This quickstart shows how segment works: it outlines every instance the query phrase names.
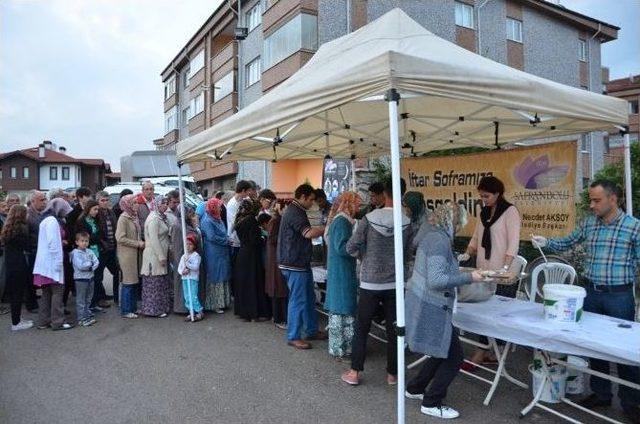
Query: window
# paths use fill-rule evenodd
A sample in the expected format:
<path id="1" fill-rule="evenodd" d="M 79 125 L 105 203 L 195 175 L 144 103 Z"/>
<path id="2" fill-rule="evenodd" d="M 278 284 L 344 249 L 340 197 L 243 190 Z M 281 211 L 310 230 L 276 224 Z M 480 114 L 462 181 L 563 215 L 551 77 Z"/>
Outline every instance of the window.
<path id="1" fill-rule="evenodd" d="M 629 102 L 629 114 L 638 114 L 639 112 L 639 104 L 638 100 L 632 100 L 630 101 Z"/>
<path id="2" fill-rule="evenodd" d="M 579 60 L 582 61 L 586 61 L 587 59 L 587 50 L 586 41 L 581 39 L 579 41 Z"/>
<path id="3" fill-rule="evenodd" d="M 10 178 L 12 179 L 16 179 L 17 177 L 17 168 L 15 167 L 11 167 L 10 170 Z"/>
<path id="4" fill-rule="evenodd" d="M 177 108 L 178 107 L 174 106 L 168 110 L 165 114 L 165 134 L 166 134 L 172 130 L 177 129 L 177 118 L 176 114 L 177 112 Z"/>
<path id="5" fill-rule="evenodd" d="M 584 135 L 581 137 L 580 144 L 580 149 L 582 153 L 590 153 L 590 137 L 586 136 L 588 135 Z"/>
<path id="6" fill-rule="evenodd" d="M 260 81 L 261 77 L 261 60 L 259 56 L 246 65 L 245 70 L 245 74 L 246 88 Z"/>
<path id="7" fill-rule="evenodd" d="M 203 48 L 196 56 L 191 59 L 190 64 L 190 68 L 188 72 L 189 74 L 193 73 L 194 74 L 204 67 L 204 50 Z"/>
<path id="8" fill-rule="evenodd" d="M 29 177 L 29 167 L 25 166 L 22 171 L 22 178 L 24 179 L 28 179 Z"/>
<path id="9" fill-rule="evenodd" d="M 183 126 L 187 125 L 188 121 L 190 118 L 190 106 L 186 106 L 182 111 L 181 120 L 181 126 Z"/>
<path id="10" fill-rule="evenodd" d="M 64 165 L 61 169 L 61 174 L 62 180 L 70 180 L 70 168 L 65 166 Z"/>
<path id="11" fill-rule="evenodd" d="M 189 119 L 197 115 L 202 112 L 203 112 L 204 108 L 204 92 L 202 92 L 195 97 L 191 99 L 190 106 L 190 110 L 191 116 L 189 116 Z"/>
<path id="12" fill-rule="evenodd" d="M 234 91 L 234 72 L 230 72 L 224 76 L 214 83 L 214 92 L 213 101 L 214 103 L 222 99 L 230 94 Z"/>
<path id="13" fill-rule="evenodd" d="M 264 68 L 268 69 L 301 49 L 316 51 L 318 44 L 317 17 L 312 15 L 304 14 L 299 14 L 269 36 L 264 41 Z"/>
<path id="14" fill-rule="evenodd" d="M 461 26 L 473 29 L 474 27 L 474 10 L 473 6 L 463 3 L 455 1 L 455 25 Z"/>
<path id="15" fill-rule="evenodd" d="M 50 175 L 49 177 L 51 181 L 57 180 L 58 178 L 58 170 L 57 166 L 52 166 L 48 169 L 50 170 Z"/>
<path id="16" fill-rule="evenodd" d="M 246 24 L 249 32 L 251 31 L 262 23 L 262 13 L 261 0 L 256 5 L 247 12 L 246 17 Z"/>
<path id="17" fill-rule="evenodd" d="M 188 67 L 187 69 L 183 71 L 182 76 L 182 84 L 183 88 L 185 88 L 189 86 L 190 70 Z"/>
<path id="18" fill-rule="evenodd" d="M 3 172 L 1 168 L 0 170 L 0 180 L 4 179 L 3 178 Z"/>
<path id="19" fill-rule="evenodd" d="M 513 41 L 517 42 L 522 43 L 522 22 L 518 20 L 510 18 L 507 18 L 506 22 L 507 28 L 507 39 Z"/>
<path id="20" fill-rule="evenodd" d="M 176 92 L 175 76 L 173 74 L 166 83 L 165 81 L 164 92 L 164 99 L 166 100 Z"/>

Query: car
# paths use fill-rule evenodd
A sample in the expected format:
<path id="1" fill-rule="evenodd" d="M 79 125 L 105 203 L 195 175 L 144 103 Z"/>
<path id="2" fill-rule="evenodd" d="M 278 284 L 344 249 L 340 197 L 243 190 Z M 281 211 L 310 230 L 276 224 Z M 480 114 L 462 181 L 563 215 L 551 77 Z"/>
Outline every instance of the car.
<path id="1" fill-rule="evenodd" d="M 105 187 L 104 189 L 109 195 L 111 205 L 114 206 L 119 201 L 122 190 L 129 189 L 135 194 L 142 192 L 142 182 L 122 182 L 117 184 Z M 198 204 L 203 201 L 189 189 L 185 189 L 184 195 L 185 201 L 185 205 L 194 209 L 196 208 Z M 176 189 L 176 187 L 170 186 L 166 186 L 162 184 L 154 183 L 154 190 L 155 194 L 164 196 L 171 191 Z"/>

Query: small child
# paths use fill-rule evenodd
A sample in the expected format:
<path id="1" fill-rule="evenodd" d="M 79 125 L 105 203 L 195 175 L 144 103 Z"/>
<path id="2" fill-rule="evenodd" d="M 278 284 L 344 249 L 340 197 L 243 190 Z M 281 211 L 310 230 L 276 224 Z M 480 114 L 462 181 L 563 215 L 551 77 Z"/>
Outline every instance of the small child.
<path id="1" fill-rule="evenodd" d="M 99 261 L 94 252 L 88 248 L 90 239 L 88 232 L 81 231 L 76 234 L 75 240 L 76 248 L 70 254 L 70 258 L 74 271 L 74 277 L 76 293 L 76 304 L 78 324 L 86 327 L 92 325 L 97 322 L 90 310 L 90 306 L 93 294 L 94 282 L 93 283 L 94 272 L 99 265 Z"/>
<path id="2" fill-rule="evenodd" d="M 178 267 L 178 271 L 182 276 L 182 281 L 183 295 L 185 303 L 185 308 L 189 310 L 190 305 L 194 312 L 194 322 L 204 319 L 203 308 L 199 302 L 198 295 L 199 277 L 201 258 L 197 251 L 197 242 L 196 237 L 192 234 L 188 234 L 186 243 L 187 251 L 181 259 Z M 186 321 L 190 321 L 190 315 L 186 317 Z"/>

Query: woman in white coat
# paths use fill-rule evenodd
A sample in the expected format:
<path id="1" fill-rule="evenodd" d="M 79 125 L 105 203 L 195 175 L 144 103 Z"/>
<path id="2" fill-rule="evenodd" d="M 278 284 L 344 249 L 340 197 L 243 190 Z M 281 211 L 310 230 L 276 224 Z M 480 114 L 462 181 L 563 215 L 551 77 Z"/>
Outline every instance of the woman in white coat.
<path id="1" fill-rule="evenodd" d="M 39 227 L 37 251 L 33 273 L 33 284 L 43 291 L 39 303 L 38 329 L 43 329 L 50 327 L 54 330 L 67 330 L 74 326 L 64 322 L 64 309 L 63 302 L 64 286 L 63 255 L 63 243 L 66 243 L 64 219 L 73 208 L 62 198 L 55 198 L 50 201 L 43 213 L 43 218 Z"/>

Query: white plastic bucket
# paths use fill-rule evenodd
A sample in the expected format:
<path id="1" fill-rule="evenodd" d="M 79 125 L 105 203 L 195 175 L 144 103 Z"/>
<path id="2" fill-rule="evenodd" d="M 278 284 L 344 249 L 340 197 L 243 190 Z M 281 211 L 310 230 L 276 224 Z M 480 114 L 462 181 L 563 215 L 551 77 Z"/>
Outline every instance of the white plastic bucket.
<path id="1" fill-rule="evenodd" d="M 576 369 L 569 367 L 567 371 L 566 393 L 574 395 L 582 394 L 584 390 L 584 373 Z M 575 366 L 587 368 L 589 365 L 588 361 L 580 357 L 570 355 L 566 358 L 568 363 Z"/>
<path id="2" fill-rule="evenodd" d="M 565 323 L 574 323 L 579 321 L 582 315 L 584 298 L 586 297 L 586 290 L 578 286 L 563 284 L 546 284 L 543 286 L 544 300 L 544 316 L 546 320 Z"/>
<path id="3" fill-rule="evenodd" d="M 534 369 L 534 364 L 529 364 L 529 370 L 532 375 L 532 392 L 535 397 L 544 379 L 544 385 L 541 396 L 538 400 L 548 403 L 560 403 L 561 399 L 565 397 L 567 376 L 567 371 L 565 367 L 559 365 L 555 365 L 548 367 L 551 383 L 545 378 L 541 369 Z"/>

